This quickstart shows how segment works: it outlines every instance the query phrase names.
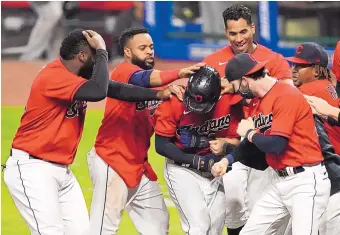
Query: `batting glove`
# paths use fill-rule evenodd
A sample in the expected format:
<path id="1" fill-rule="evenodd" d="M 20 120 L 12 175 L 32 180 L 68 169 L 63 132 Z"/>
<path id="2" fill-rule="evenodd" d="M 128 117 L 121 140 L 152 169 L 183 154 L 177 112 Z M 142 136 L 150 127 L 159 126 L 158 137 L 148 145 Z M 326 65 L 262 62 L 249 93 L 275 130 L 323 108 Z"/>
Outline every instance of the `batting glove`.
<path id="1" fill-rule="evenodd" d="M 209 147 L 209 141 L 213 139 L 211 139 L 207 137 L 201 136 L 192 132 L 188 130 L 181 130 L 180 141 L 183 147 L 186 148 L 202 148 Z"/>
<path id="2" fill-rule="evenodd" d="M 194 159 L 193 160 L 193 168 L 200 171 L 205 172 L 211 172 L 212 166 L 213 166 L 215 162 L 219 162 L 221 159 L 221 157 L 219 157 L 214 154 L 210 153 L 211 154 L 203 155 L 195 155 Z"/>

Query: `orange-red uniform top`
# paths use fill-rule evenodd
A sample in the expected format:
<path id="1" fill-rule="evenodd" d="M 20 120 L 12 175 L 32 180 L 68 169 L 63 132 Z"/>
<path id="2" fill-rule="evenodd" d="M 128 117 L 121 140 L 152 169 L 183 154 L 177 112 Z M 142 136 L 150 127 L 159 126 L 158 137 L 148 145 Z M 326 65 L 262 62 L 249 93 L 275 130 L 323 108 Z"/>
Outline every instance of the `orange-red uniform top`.
<path id="1" fill-rule="evenodd" d="M 256 109 L 255 113 L 252 117 L 256 128 L 265 135 L 276 135 L 288 138 L 288 144 L 284 152 L 280 155 L 266 154 L 266 158 L 268 165 L 275 169 L 281 169 L 288 166 L 296 167 L 306 164 L 312 164 L 321 162 L 323 159 L 313 118 L 312 110 L 300 91 L 296 88 L 289 84 L 278 82 L 273 87 L 260 101 L 260 102 Z"/>
<path id="2" fill-rule="evenodd" d="M 338 42 L 335 49 L 333 58 L 332 71 L 335 75 L 337 79 L 337 81 L 340 81 L 340 41 L 338 41 Z"/>
<path id="3" fill-rule="evenodd" d="M 73 97 L 79 87 L 86 82 L 86 80 L 70 72 L 62 63 L 60 59 L 48 63 L 39 73 L 32 84 L 30 93 L 21 122 L 13 141 L 12 146 L 13 148 L 22 150 L 36 157 L 61 164 L 69 165 L 73 162 L 82 133 L 87 105 L 85 101 L 74 101 Z"/>
<path id="4" fill-rule="evenodd" d="M 307 95 L 314 96 L 321 98 L 327 101 L 328 103 L 334 107 L 338 107 L 338 97 L 335 89 L 333 85 L 326 79 L 322 80 L 318 80 L 301 85 L 299 88 L 302 93 Z M 326 131 L 327 131 L 330 140 L 335 150 L 338 155 L 340 154 L 340 127 L 335 126 L 331 126 L 326 122 L 324 122 Z"/>
<path id="5" fill-rule="evenodd" d="M 144 172 L 149 179 L 154 181 L 158 178 L 148 162 L 148 157 L 147 153 L 150 145 L 150 139 L 153 134 L 153 125 L 151 120 L 150 111 L 155 108 L 158 102 L 134 102 L 130 103 L 117 100 L 111 98 L 107 98 L 104 116 L 96 138 L 95 147 L 97 154 L 112 168 L 117 172 L 124 181 L 128 187 L 133 188 L 139 184 L 143 173 Z M 126 62 L 122 62 L 115 68 L 110 77 L 111 79 L 119 82 L 128 83 L 132 74 L 142 69 L 135 65 Z"/>
<path id="6" fill-rule="evenodd" d="M 287 79 L 291 79 L 292 73 L 288 63 L 281 54 L 279 54 L 261 45 L 257 44 L 256 49 L 251 53 L 254 58 L 258 61 L 269 61 L 265 67 L 269 72 L 271 76 L 281 80 Z M 204 60 L 207 64 L 215 68 L 219 73 L 221 77 L 225 76 L 225 69 L 226 65 L 231 58 L 236 55 L 232 52 L 232 48 L 230 45 L 225 47 L 206 57 Z M 248 106 L 244 106 L 245 117 L 248 117 L 248 114 L 252 108 L 255 107 L 258 102 L 258 98 L 254 98 Z"/>
<path id="7" fill-rule="evenodd" d="M 229 95 L 223 95 L 210 113 L 204 114 L 197 114 L 186 109 L 183 103 L 174 97 L 167 101 L 162 102 L 156 110 L 154 116 L 153 116 L 156 134 L 167 137 L 176 137 L 175 143 L 179 148 L 184 149 L 180 142 L 180 131 L 184 129 L 190 130 L 202 136 L 214 138 L 237 138 L 239 137 L 236 131 L 239 123 L 243 115 L 242 106 L 237 104 L 232 106 L 239 99 L 233 99 L 233 96 Z M 204 149 L 195 149 L 193 153 L 203 155 L 209 153 L 210 151 L 209 147 Z"/>

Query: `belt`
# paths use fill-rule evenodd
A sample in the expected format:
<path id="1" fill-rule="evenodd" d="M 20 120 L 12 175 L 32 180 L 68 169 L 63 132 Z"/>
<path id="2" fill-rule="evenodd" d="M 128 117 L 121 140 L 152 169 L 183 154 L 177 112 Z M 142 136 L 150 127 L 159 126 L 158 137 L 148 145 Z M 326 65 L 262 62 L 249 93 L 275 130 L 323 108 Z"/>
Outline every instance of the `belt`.
<path id="1" fill-rule="evenodd" d="M 51 161 L 40 158 L 29 154 L 29 159 L 32 159 L 39 160 L 52 163 L 56 164 L 60 164 L 52 161 Z M 10 156 L 12 156 L 12 148 L 10 151 Z"/>
<path id="2" fill-rule="evenodd" d="M 305 168 L 303 166 L 299 166 L 297 167 L 288 167 L 281 169 L 274 169 L 277 174 L 281 177 L 285 177 L 297 174 L 305 171 Z M 315 166 L 321 164 L 323 167 L 324 163 L 325 162 L 321 162 L 321 163 L 312 164 L 308 164 L 304 165 L 306 167 L 310 167 Z"/>

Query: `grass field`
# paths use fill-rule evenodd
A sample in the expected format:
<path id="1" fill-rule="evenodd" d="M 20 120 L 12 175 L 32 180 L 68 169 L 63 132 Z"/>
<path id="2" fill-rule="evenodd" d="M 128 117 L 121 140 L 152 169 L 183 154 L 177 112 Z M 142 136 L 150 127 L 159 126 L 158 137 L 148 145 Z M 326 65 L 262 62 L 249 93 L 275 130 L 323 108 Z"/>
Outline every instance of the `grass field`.
<path id="1" fill-rule="evenodd" d="M 86 159 L 86 154 L 92 147 L 102 118 L 103 112 L 102 110 L 88 110 L 86 118 L 84 131 L 82 139 L 80 143 L 75 161 L 71 167 L 81 186 L 89 209 L 92 196 L 92 184 L 90 180 Z M 20 215 L 13 202 L 3 181 L 3 174 L 2 172 L 1 187 L 1 235 L 29 235 L 29 229 Z M 1 147 L 1 163 L 4 164 L 6 162 L 13 137 L 18 127 L 24 107 L 14 107 L 2 106 L 2 115 L 1 124 L 2 130 Z M 185 234 L 181 230 L 179 217 L 176 210 L 173 205 L 167 191 L 163 176 L 163 170 L 164 158 L 156 154 L 152 145 L 149 152 L 150 160 L 151 164 L 159 177 L 159 182 L 169 209 L 170 217 L 170 235 L 181 235 Z M 124 214 L 117 235 L 136 235 L 138 234 L 128 216 Z"/>

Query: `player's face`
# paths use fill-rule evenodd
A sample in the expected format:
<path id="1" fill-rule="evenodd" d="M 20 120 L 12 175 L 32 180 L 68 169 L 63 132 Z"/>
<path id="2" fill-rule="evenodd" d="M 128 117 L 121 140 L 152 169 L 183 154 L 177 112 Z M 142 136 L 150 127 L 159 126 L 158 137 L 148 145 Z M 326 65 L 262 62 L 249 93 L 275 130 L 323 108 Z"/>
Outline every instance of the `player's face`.
<path id="1" fill-rule="evenodd" d="M 79 53 L 79 58 L 82 63 L 83 64 L 78 73 L 78 75 L 86 79 L 90 79 L 92 75 L 95 63 L 95 50 L 91 49 L 90 47 L 86 47 L 84 50 Z"/>
<path id="2" fill-rule="evenodd" d="M 293 64 L 292 69 L 293 81 L 294 85 L 298 87 L 313 80 L 314 80 L 314 69 L 310 65 L 298 64 Z"/>
<path id="3" fill-rule="evenodd" d="M 249 25 L 246 20 L 241 18 L 242 19 L 236 20 L 228 20 L 227 22 L 227 26 L 225 29 L 226 36 L 230 43 L 235 54 L 243 53 L 247 53 L 252 47 L 253 41 L 253 36 L 255 32 L 255 25 L 253 24 Z"/>
<path id="4" fill-rule="evenodd" d="M 137 34 L 131 39 L 124 50 L 125 54 L 131 61 L 131 63 L 136 65 L 143 69 L 147 70 L 153 68 L 155 63 L 154 56 L 154 45 L 151 36 L 148 34 Z"/>
<path id="5" fill-rule="evenodd" d="M 231 82 L 232 86 L 233 84 L 234 91 L 235 93 L 240 94 L 243 98 L 250 99 L 254 98 L 254 96 L 250 88 L 249 80 L 245 77 L 242 77 L 241 79 L 234 81 Z"/>

